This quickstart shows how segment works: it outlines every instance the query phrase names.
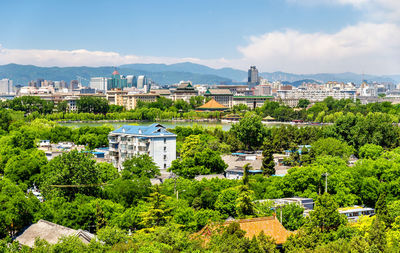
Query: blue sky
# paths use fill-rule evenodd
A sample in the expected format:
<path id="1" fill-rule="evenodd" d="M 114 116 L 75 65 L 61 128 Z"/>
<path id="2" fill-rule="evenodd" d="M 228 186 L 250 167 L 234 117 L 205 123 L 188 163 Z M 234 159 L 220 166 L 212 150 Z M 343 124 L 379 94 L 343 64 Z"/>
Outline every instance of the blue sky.
<path id="1" fill-rule="evenodd" d="M 388 36 L 393 41 L 392 35 L 397 31 L 399 22 L 396 17 L 400 7 L 397 0 L 252 0 L 241 1 L 231 0 L 190 0 L 106 1 L 98 0 L 74 1 L 15 0 L 0 2 L 1 13 L 0 18 L 0 65 L 12 62 L 45 66 L 108 65 L 116 65 L 133 62 L 157 62 L 168 63 L 191 61 L 215 67 L 232 67 L 246 69 L 249 64 L 257 64 L 262 71 L 323 72 L 353 71 L 357 72 L 394 73 L 400 64 L 396 58 L 400 50 L 394 44 L 390 45 L 390 50 L 381 50 L 389 46 L 384 41 Z M 365 63 L 377 59 L 376 65 Z M 382 68 L 382 62 L 386 63 L 390 68 Z M 360 58 L 359 62 L 353 60 L 348 63 L 350 59 Z M 359 37 L 364 37 L 365 41 L 360 42 Z M 326 61 L 335 61 L 327 65 Z M 376 35 L 375 31 L 382 34 Z"/>

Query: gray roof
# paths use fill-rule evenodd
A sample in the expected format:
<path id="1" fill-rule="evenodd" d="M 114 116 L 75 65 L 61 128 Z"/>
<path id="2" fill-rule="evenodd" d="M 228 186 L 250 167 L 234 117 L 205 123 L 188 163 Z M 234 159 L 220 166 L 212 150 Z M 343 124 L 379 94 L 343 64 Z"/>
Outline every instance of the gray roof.
<path id="1" fill-rule="evenodd" d="M 117 134 L 128 134 L 144 136 L 172 136 L 170 137 L 176 136 L 176 135 L 166 130 L 166 128 L 160 124 L 155 123 L 149 126 L 141 126 L 129 125 L 125 125 L 118 129 L 112 132 L 112 133 Z"/>
<path id="2" fill-rule="evenodd" d="M 48 221 L 43 220 L 39 220 L 37 223 L 33 224 L 26 229 L 23 233 L 16 238 L 16 239 L 20 244 L 25 245 L 32 248 L 37 237 L 44 240 L 51 244 L 56 244 L 61 237 L 68 236 L 76 236 L 80 238 L 84 243 L 89 243 L 94 236 L 94 235 L 86 231 L 81 230 L 77 230 L 59 225 Z"/>
<path id="3" fill-rule="evenodd" d="M 206 95 L 233 95 L 231 91 L 228 89 L 208 89 L 205 94 Z"/>

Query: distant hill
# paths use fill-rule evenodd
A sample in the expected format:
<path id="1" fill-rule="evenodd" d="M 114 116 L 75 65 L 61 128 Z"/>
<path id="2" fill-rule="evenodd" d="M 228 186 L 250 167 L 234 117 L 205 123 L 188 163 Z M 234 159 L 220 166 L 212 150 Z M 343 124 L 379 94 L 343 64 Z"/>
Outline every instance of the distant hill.
<path id="1" fill-rule="evenodd" d="M 189 62 L 183 62 L 185 63 L 169 64 L 171 65 L 161 64 L 133 64 L 121 65 L 120 68 L 138 69 L 139 70 L 161 72 L 170 71 L 187 72 L 205 75 L 213 75 L 218 76 L 237 81 L 247 81 L 247 73 L 246 71 L 229 68 L 214 69 L 203 65 Z"/>
<path id="2" fill-rule="evenodd" d="M 361 83 L 363 79 L 372 82 L 374 81 L 379 82 L 389 82 L 396 83 L 400 82 L 400 76 L 392 75 L 394 76 L 385 76 L 365 75 L 357 74 L 349 72 L 343 73 L 331 73 L 309 74 L 294 74 L 282 72 L 276 72 L 270 73 L 264 72 L 259 75 L 265 78 L 272 81 L 276 80 L 283 81 L 293 82 L 301 80 L 314 80 L 318 82 L 338 81 L 339 82 L 348 82 Z"/>
<path id="3" fill-rule="evenodd" d="M 321 82 L 311 79 L 303 79 L 301 80 L 300 80 L 292 82 L 286 81 L 282 81 L 282 84 L 289 85 L 291 85 L 297 87 L 304 83 L 321 83 Z"/>
<path id="4" fill-rule="evenodd" d="M 112 72 L 114 71 L 114 67 L 109 66 L 103 67 L 40 67 L 29 65 L 8 64 L 0 66 L 0 79 L 7 78 L 12 79 L 15 85 L 27 85 L 29 81 L 41 78 L 49 80 L 64 80 L 68 82 L 75 79 L 79 76 L 88 80 L 92 77 L 110 77 Z M 163 72 L 147 70 L 133 69 L 125 67 L 117 68 L 122 75 L 145 75 L 157 83 L 162 84 L 172 84 L 177 83 L 182 80 L 190 80 L 195 83 L 204 83 L 217 84 L 221 83 L 232 82 L 232 80 L 230 79 L 211 74 L 202 74 L 179 71 L 161 71 Z"/>
<path id="5" fill-rule="evenodd" d="M 164 64 L 133 64 L 121 65 L 118 69 L 121 74 L 126 75 L 146 75 L 157 83 L 163 85 L 177 83 L 182 80 L 190 80 L 194 83 L 201 84 L 229 84 L 245 82 L 247 78 L 247 71 L 230 68 L 215 69 L 202 65 L 188 62 L 168 65 Z M 40 67 L 29 65 L 8 64 L 0 66 L 0 78 L 8 78 L 13 80 L 15 85 L 27 85 L 29 81 L 41 78 L 49 80 L 62 80 L 69 81 L 75 79 L 79 76 L 89 80 L 92 77 L 110 77 L 115 67 L 108 66 L 100 67 Z M 292 83 L 297 86 L 306 80 L 321 82 L 334 81 L 361 83 L 363 78 L 369 81 L 400 83 L 400 75 L 384 76 L 363 75 L 352 73 L 343 73 L 331 74 L 327 73 L 313 74 L 294 74 L 282 72 L 264 72 L 259 75 L 271 81 L 275 80 Z"/>

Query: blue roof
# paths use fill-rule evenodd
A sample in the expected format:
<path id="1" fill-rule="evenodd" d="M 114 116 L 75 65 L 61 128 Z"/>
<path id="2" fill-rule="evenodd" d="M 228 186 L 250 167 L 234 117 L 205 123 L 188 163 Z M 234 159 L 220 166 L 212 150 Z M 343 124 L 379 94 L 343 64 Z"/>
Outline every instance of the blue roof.
<path id="1" fill-rule="evenodd" d="M 160 124 L 155 123 L 149 126 L 141 126 L 129 125 L 125 125 L 118 129 L 112 132 L 113 133 L 120 133 L 136 135 L 151 136 L 176 136 L 176 135 L 166 130 L 166 128 Z"/>

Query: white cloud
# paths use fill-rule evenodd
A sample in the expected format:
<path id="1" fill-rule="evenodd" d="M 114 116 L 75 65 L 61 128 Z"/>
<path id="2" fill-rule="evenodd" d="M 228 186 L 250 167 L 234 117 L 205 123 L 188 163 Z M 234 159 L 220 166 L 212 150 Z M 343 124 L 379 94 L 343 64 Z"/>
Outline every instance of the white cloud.
<path id="1" fill-rule="evenodd" d="M 400 22 L 400 0 L 287 0 L 288 2 L 293 3 L 309 5 L 333 4 L 336 5 L 348 5 L 352 6 L 357 9 L 361 10 L 364 14 L 364 19 L 382 22 L 382 21 L 391 22 Z"/>
<path id="2" fill-rule="evenodd" d="M 333 72 L 342 72 L 351 71 L 361 73 L 382 74 L 399 73 L 400 67 L 400 27 L 394 24 L 387 23 L 383 24 L 361 23 L 357 25 L 347 27 L 334 34 L 320 33 L 302 33 L 292 30 L 273 32 L 258 36 L 252 36 L 250 39 L 250 44 L 244 47 L 239 47 L 239 51 L 243 54 L 243 61 L 258 65 L 261 70 L 266 71 L 270 71 L 279 70 L 300 73 Z"/>

